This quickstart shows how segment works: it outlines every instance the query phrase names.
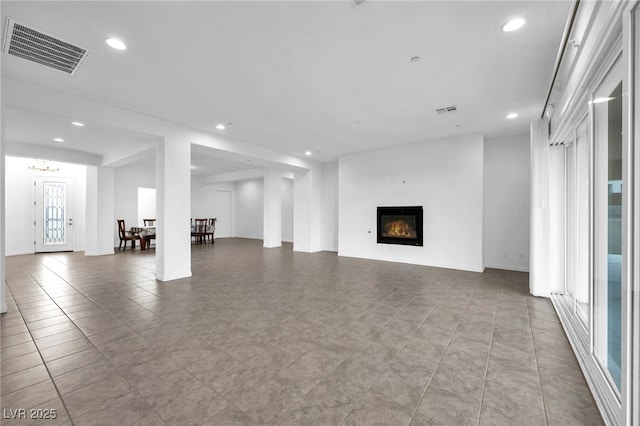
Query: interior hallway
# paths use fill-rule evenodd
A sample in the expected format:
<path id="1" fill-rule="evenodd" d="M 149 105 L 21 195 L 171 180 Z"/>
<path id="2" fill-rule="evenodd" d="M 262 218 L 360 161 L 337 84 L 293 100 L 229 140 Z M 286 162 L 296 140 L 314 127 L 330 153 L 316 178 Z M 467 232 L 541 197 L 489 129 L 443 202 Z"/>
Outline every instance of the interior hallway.
<path id="1" fill-rule="evenodd" d="M 528 274 L 495 270 L 477 273 L 340 257 L 333 253 L 294 253 L 288 244 L 281 248 L 263 249 L 259 240 L 220 239 L 213 245 L 192 246 L 192 278 L 163 283 L 154 281 L 154 250 L 120 252 L 113 256 L 86 257 L 80 252 L 7 257 L 8 313 L 2 315 L 2 409 L 56 409 L 57 419 L 38 424 L 148 424 L 315 424 L 374 425 L 471 424 L 572 425 L 603 424 L 600 416 L 549 300 L 528 295 Z M 23 421 L 3 420 L 2 425 L 27 424 Z"/>

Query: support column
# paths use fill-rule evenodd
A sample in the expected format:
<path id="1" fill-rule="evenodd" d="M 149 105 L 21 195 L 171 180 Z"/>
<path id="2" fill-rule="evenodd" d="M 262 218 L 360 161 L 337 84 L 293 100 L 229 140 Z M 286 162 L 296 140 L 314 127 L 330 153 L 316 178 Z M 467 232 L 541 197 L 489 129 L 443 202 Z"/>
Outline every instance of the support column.
<path id="1" fill-rule="evenodd" d="M 266 248 L 281 247 L 282 243 L 282 193 L 281 172 L 274 170 L 268 170 L 264 177 L 264 217 L 263 246 Z"/>
<path id="2" fill-rule="evenodd" d="M 158 143 L 156 161 L 156 203 L 157 207 L 156 238 L 156 278 L 161 281 L 168 281 L 191 276 L 191 237 L 190 229 L 191 207 L 191 172 L 190 168 L 191 146 L 189 140 L 173 137 L 166 137 L 164 143 Z"/>
<path id="3" fill-rule="evenodd" d="M 87 166 L 86 205 L 86 233 L 85 256 L 92 256 L 114 254 L 114 233 L 118 231 L 114 216 L 115 182 L 115 169 L 111 168 L 96 166 Z"/>
<path id="4" fill-rule="evenodd" d="M 548 189 L 549 163 L 549 125 L 546 117 L 532 121 L 530 129 L 531 144 L 530 167 L 531 202 L 530 207 L 530 293 L 535 296 L 550 297 L 549 268 L 549 193 Z"/>
<path id="5" fill-rule="evenodd" d="M 311 170 L 294 173 L 294 243 L 293 250 L 303 252 L 316 252 L 322 250 L 322 234 L 323 230 L 322 213 L 322 165 L 316 165 Z"/>

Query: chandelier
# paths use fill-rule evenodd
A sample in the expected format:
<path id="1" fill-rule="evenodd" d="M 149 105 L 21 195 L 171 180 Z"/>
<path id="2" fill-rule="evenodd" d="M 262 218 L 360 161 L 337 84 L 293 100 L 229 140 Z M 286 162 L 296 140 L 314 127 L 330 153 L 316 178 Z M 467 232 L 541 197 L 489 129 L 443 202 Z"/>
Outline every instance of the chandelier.
<path id="1" fill-rule="evenodd" d="M 46 160 L 34 159 L 34 164 L 30 165 L 29 168 L 31 170 L 43 171 L 48 172 L 55 172 L 59 171 L 59 167 L 55 167 L 51 166 L 51 162 L 50 160 Z"/>

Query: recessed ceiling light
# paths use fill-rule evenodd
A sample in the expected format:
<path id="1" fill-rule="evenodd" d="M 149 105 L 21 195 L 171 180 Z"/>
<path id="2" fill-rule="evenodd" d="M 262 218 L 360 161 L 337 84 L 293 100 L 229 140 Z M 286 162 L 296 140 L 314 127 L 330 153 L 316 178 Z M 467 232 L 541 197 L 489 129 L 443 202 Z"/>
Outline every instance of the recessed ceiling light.
<path id="1" fill-rule="evenodd" d="M 64 139 L 57 137 L 52 140 L 57 143 L 61 143 L 64 142 Z"/>
<path id="2" fill-rule="evenodd" d="M 225 130 L 226 126 L 225 128 L 225 125 L 221 124 L 217 124 L 219 125 L 216 125 L 216 129 L 221 130 Z"/>
<path id="3" fill-rule="evenodd" d="M 518 114 L 514 112 L 510 113 L 506 116 L 506 118 L 511 119 L 517 118 L 518 116 Z"/>
<path id="4" fill-rule="evenodd" d="M 305 155 L 310 156 L 312 155 L 312 152 L 311 151 L 307 151 L 306 150 Z"/>
<path id="5" fill-rule="evenodd" d="M 415 56 L 411 58 L 410 61 L 413 62 L 418 62 L 421 58 L 419 56 Z"/>
<path id="6" fill-rule="evenodd" d="M 79 127 L 84 127 L 84 123 L 76 121 L 74 121 L 73 120 L 72 125 Z"/>
<path id="7" fill-rule="evenodd" d="M 126 50 L 127 48 L 126 44 L 122 41 L 120 39 L 114 38 L 108 38 L 107 40 L 106 38 L 106 43 L 111 47 L 118 50 Z"/>
<path id="8" fill-rule="evenodd" d="M 502 30 L 505 32 L 511 32 L 519 29 L 525 24 L 526 20 L 522 18 L 515 18 L 510 20 L 502 26 Z"/>

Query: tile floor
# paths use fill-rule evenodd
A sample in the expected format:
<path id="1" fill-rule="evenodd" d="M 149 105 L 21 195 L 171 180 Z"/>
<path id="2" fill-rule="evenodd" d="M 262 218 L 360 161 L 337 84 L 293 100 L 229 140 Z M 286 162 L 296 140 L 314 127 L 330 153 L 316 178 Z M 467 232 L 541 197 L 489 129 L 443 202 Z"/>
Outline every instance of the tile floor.
<path id="1" fill-rule="evenodd" d="M 182 425 L 240 425 L 263 424 L 294 425 L 545 425 L 582 425 L 603 423 L 549 300 L 528 296 L 527 274 L 488 269 L 484 274 L 338 257 L 333 253 L 293 253 L 290 244 L 278 249 L 262 249 L 260 240 L 220 239 L 215 245 L 192 246 L 193 278 L 164 283 L 154 281 L 154 250 L 120 252 L 113 256 L 85 257 L 80 252 L 7 257 L 8 313 L 2 315 L 1 358 L 3 425 L 25 424 Z M 50 415 L 55 409 L 56 419 L 36 420 L 28 417 Z M 25 410 L 26 420 L 10 419 Z"/>

